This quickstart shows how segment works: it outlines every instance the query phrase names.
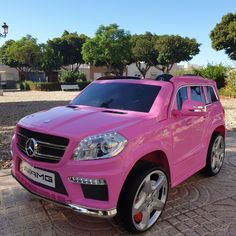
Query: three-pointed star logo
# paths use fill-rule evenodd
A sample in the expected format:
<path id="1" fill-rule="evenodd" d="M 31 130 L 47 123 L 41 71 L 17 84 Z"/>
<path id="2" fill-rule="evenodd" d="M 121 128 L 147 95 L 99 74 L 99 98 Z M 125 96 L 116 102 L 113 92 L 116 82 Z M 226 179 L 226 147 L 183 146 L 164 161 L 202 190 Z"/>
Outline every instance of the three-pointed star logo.
<path id="1" fill-rule="evenodd" d="M 36 140 L 33 138 L 29 138 L 31 139 L 28 139 L 25 146 L 25 150 L 28 156 L 33 157 L 37 151 L 37 145 L 38 145 Z"/>

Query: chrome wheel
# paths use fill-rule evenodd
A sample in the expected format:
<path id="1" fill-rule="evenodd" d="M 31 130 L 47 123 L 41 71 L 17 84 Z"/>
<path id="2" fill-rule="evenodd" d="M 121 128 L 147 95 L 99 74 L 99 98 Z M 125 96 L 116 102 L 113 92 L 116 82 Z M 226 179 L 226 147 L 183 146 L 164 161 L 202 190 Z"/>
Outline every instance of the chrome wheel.
<path id="1" fill-rule="evenodd" d="M 132 216 L 133 224 L 138 231 L 144 231 L 151 227 L 157 220 L 162 212 L 167 199 L 168 189 L 168 181 L 166 176 L 164 172 L 160 170 L 156 170 L 151 172 L 144 178 L 139 187 L 135 195 L 132 208 Z"/>
<path id="2" fill-rule="evenodd" d="M 213 173 L 215 174 L 219 172 L 222 166 L 225 154 L 225 146 L 224 139 L 220 134 L 219 137 L 218 135 L 214 141 L 212 148 L 211 157 L 211 168 Z"/>

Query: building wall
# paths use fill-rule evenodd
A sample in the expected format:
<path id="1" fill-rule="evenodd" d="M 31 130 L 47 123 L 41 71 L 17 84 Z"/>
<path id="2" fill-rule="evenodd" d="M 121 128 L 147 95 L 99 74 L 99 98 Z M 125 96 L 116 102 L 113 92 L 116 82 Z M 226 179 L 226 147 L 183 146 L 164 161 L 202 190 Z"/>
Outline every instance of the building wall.
<path id="1" fill-rule="evenodd" d="M 85 74 L 88 81 L 89 80 L 94 80 L 102 76 L 104 76 L 107 71 L 107 68 L 104 66 L 91 66 L 93 65 L 82 64 L 79 69 L 80 72 Z"/>
<path id="2" fill-rule="evenodd" d="M 19 79 L 19 75 L 18 71 L 14 68 L 12 68 L 8 66 L 0 64 L 0 86 L 2 86 L 8 88 L 14 88 L 16 87 L 16 83 Z"/>
<path id="3" fill-rule="evenodd" d="M 153 79 L 155 79 L 158 75 L 163 74 L 163 72 L 159 70 L 155 67 L 151 66 L 146 75 L 146 78 Z M 127 75 L 130 76 L 141 76 L 141 74 L 136 66 L 136 64 L 134 63 L 130 64 L 132 65 L 127 66 Z M 175 63 L 170 72 L 171 73 L 173 73 L 176 69 L 177 71 L 177 66 Z"/>
<path id="4" fill-rule="evenodd" d="M 90 78 L 91 80 L 95 80 L 100 77 L 105 75 L 106 71 L 107 73 L 107 68 L 104 66 L 90 66 Z"/>
<path id="5" fill-rule="evenodd" d="M 17 69 L 9 67 L 10 66 L 2 65 L 0 63 L 0 73 L 2 81 L 12 80 L 14 81 L 18 81 L 19 79 L 19 74 L 17 70 Z"/>
<path id="6" fill-rule="evenodd" d="M 79 71 L 84 74 L 85 74 L 87 80 L 90 80 L 90 66 L 86 64 L 81 64 L 79 68 Z"/>

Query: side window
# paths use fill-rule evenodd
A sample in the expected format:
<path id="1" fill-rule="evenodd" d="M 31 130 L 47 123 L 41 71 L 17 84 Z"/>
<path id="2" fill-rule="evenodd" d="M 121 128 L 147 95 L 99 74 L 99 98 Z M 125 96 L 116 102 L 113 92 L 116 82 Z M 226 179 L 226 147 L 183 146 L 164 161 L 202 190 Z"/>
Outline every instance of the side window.
<path id="1" fill-rule="evenodd" d="M 192 86 L 190 87 L 191 95 L 191 100 L 198 101 L 202 102 L 201 92 L 200 90 L 200 86 Z"/>
<path id="2" fill-rule="evenodd" d="M 204 89 L 202 85 L 201 88 L 200 86 L 201 90 L 202 101 L 204 104 L 205 106 L 207 102 L 206 103 L 206 98 L 204 93 Z"/>
<path id="3" fill-rule="evenodd" d="M 207 95 L 208 99 L 208 104 L 218 101 L 218 100 L 215 93 L 214 89 L 210 86 L 206 86 Z"/>
<path id="4" fill-rule="evenodd" d="M 187 95 L 187 87 L 183 87 L 179 89 L 177 95 L 176 94 L 176 99 L 177 109 L 180 110 L 182 109 L 182 105 L 185 100 L 187 100 L 188 96 Z"/>

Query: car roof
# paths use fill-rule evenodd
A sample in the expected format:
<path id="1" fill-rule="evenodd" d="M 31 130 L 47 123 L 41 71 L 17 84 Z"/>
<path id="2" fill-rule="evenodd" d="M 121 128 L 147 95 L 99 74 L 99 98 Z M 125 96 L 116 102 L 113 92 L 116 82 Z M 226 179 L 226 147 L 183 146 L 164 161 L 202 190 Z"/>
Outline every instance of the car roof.
<path id="1" fill-rule="evenodd" d="M 149 85 L 165 87 L 173 87 L 173 86 L 170 82 L 158 81 L 150 79 L 127 79 L 123 78 L 121 79 L 116 79 L 100 80 L 96 80 L 92 83 L 106 84 L 115 83 L 121 83 L 138 84 Z"/>
<path id="2" fill-rule="evenodd" d="M 215 83 L 215 81 L 210 79 L 207 79 L 203 77 L 199 76 L 194 76 L 189 75 L 185 76 L 175 76 L 171 78 L 171 82 L 176 86 L 189 85 L 214 85 Z"/>
<path id="3" fill-rule="evenodd" d="M 185 75 L 183 76 L 174 76 L 168 81 L 161 81 L 150 79 L 140 79 L 139 77 L 125 76 L 115 76 L 101 77 L 93 82 L 98 83 L 126 83 L 143 84 L 156 86 L 169 87 L 168 85 L 172 84 L 175 87 L 177 87 L 185 85 L 214 85 L 216 81 L 208 79 L 207 79 L 200 76 Z"/>

